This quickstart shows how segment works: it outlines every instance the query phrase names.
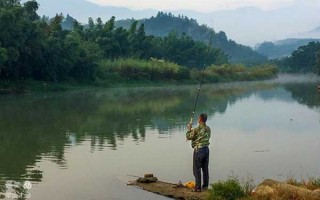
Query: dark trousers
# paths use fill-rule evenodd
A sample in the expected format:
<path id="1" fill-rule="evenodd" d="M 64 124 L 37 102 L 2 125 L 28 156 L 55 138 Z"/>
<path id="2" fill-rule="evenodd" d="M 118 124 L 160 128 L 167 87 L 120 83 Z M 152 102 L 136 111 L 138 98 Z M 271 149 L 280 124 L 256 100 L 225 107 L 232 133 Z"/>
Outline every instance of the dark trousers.
<path id="1" fill-rule="evenodd" d="M 209 148 L 207 147 L 204 147 L 197 149 L 194 150 L 193 159 L 193 173 L 195 177 L 195 182 L 196 184 L 195 189 L 201 189 L 201 171 L 202 169 L 203 177 L 203 183 L 202 188 L 207 188 L 209 184 L 209 174 L 208 170 L 209 158 Z"/>

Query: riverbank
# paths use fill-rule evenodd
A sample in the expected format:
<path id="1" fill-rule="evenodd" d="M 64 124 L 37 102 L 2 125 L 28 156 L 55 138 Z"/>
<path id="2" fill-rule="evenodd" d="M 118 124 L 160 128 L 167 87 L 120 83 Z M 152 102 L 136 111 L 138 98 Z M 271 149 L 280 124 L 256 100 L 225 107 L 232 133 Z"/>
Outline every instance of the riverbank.
<path id="1" fill-rule="evenodd" d="M 265 179 L 263 182 L 256 186 L 249 182 L 240 183 L 240 181 L 236 178 L 230 178 L 225 181 L 221 181 L 212 184 L 210 189 L 200 192 L 193 192 L 192 189 L 187 187 L 182 184 L 176 184 L 159 181 L 145 182 L 141 182 L 139 178 L 137 181 L 129 182 L 129 185 L 150 192 L 175 199 L 196 200 L 272 200 L 320 200 L 320 179 L 309 178 L 308 180 L 303 180 L 299 182 L 292 178 L 282 182 L 270 179 Z"/>
<path id="2" fill-rule="evenodd" d="M 88 90 L 92 90 L 102 88 L 108 88 L 131 87 L 146 87 L 172 85 L 195 84 L 195 81 L 186 81 L 182 82 L 172 81 L 156 81 L 152 82 L 148 81 L 134 81 L 120 82 L 111 84 L 95 82 L 75 82 L 67 81 L 55 83 L 53 82 L 38 81 L 30 80 L 26 80 L 24 81 L 0 81 L 0 95 L 13 94 L 27 94 L 32 93 L 55 92 L 75 91 L 82 90 L 80 91 Z"/>
<path id="3" fill-rule="evenodd" d="M 89 86 L 89 84 L 84 84 L 67 82 L 57 83 L 41 81 L 27 80 L 21 80 L 19 81 L 0 81 L 0 95 L 11 94 L 24 94 L 31 93 L 52 92 L 58 92 L 70 90 L 75 90 Z"/>
<path id="4" fill-rule="evenodd" d="M 206 68 L 204 72 L 200 69 L 189 69 L 169 62 L 149 61 L 126 59 L 125 60 L 107 61 L 100 63 L 95 79 L 84 81 L 68 80 L 56 82 L 46 81 L 24 80 L 4 80 L 0 81 L 0 94 L 15 94 L 39 92 L 54 92 L 83 89 L 119 87 L 159 86 L 168 85 L 198 84 L 202 75 L 204 76 L 203 83 L 215 83 L 241 81 L 254 81 L 271 79 L 277 77 L 278 71 L 276 67 L 267 65 L 249 68 L 239 65 L 226 64 L 218 66 L 212 65 Z"/>
<path id="5" fill-rule="evenodd" d="M 312 178 L 306 179 L 299 181 L 291 177 L 284 181 L 279 181 L 270 179 L 266 179 L 258 185 L 254 185 L 252 180 L 241 182 L 236 178 L 232 177 L 225 181 L 220 181 L 216 183 L 211 184 L 211 188 L 209 190 L 209 195 L 208 199 L 231 200 L 292 200 L 320 200 L 320 178 Z"/>

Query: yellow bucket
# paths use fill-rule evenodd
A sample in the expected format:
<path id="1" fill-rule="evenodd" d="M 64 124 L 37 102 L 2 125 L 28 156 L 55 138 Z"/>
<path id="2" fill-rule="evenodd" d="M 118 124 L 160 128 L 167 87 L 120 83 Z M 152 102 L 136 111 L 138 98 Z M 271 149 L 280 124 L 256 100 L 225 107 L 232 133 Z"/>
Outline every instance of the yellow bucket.
<path id="1" fill-rule="evenodd" d="M 185 183 L 184 186 L 190 189 L 194 189 L 195 187 L 195 182 L 193 181 L 189 181 Z"/>

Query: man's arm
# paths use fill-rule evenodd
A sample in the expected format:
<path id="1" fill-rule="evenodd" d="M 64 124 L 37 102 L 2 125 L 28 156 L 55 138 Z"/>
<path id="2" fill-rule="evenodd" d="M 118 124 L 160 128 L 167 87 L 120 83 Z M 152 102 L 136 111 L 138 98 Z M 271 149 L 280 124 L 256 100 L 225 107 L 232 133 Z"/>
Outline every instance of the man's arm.
<path id="1" fill-rule="evenodd" d="M 193 140 L 195 135 L 196 135 L 196 128 L 192 129 L 192 125 L 190 124 L 187 125 L 188 130 L 186 134 L 186 139 L 189 140 Z"/>

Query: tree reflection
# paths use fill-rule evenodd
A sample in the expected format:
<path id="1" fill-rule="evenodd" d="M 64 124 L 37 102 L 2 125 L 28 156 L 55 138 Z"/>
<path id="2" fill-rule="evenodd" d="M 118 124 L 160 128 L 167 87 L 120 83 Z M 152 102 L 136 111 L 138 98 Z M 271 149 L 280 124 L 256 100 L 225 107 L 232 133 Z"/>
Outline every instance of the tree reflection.
<path id="1" fill-rule="evenodd" d="M 285 89 L 288 90 L 291 94 L 293 99 L 294 99 L 300 104 L 306 105 L 310 108 L 314 109 L 315 108 L 320 108 L 320 95 L 316 88 L 317 86 L 314 84 L 307 83 L 303 83 L 301 84 L 289 84 L 285 86 Z"/>
<path id="2" fill-rule="evenodd" d="M 66 148 L 79 144 L 85 141 L 90 141 L 90 151 L 102 150 L 108 147 L 114 150 L 118 149 L 118 143 L 130 138 L 137 142 L 144 142 L 147 137 L 147 130 L 155 130 L 164 135 L 171 129 L 184 127 L 189 119 L 195 98 L 196 88 L 192 87 L 181 86 L 177 87 L 135 88 L 113 89 L 101 91 L 90 91 L 56 94 L 45 94 L 37 96 L 1 96 L 0 101 L 1 105 L 0 114 L 0 175 L 11 180 L 23 180 L 42 181 L 42 172 L 35 164 L 44 157 L 52 161 L 62 168 L 67 168 L 67 163 L 65 156 Z M 270 84 L 264 85 L 243 85 L 239 84 L 220 88 L 213 85 L 204 86 L 201 92 L 197 112 L 206 112 L 211 116 L 217 113 L 224 113 L 228 106 L 243 98 L 247 98 L 257 91 L 274 87 Z"/>
<path id="3" fill-rule="evenodd" d="M 30 195 L 29 189 L 31 189 L 32 185 L 30 182 L 26 183 L 28 182 L 10 181 L 3 180 L 1 176 L 0 178 L 0 199 L 6 199 L 4 198 L 11 199 L 16 199 L 21 200 L 30 199 L 31 197 L 31 193 Z"/>
<path id="4" fill-rule="evenodd" d="M 4 199 L 5 197 L 6 187 L 5 182 L 2 178 L 0 174 L 0 199 Z"/>

